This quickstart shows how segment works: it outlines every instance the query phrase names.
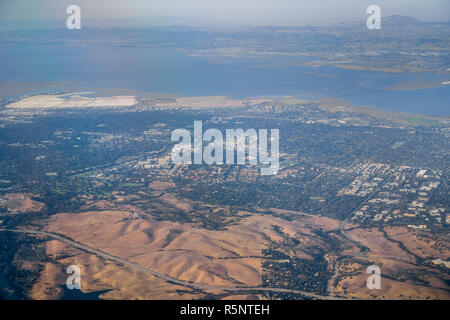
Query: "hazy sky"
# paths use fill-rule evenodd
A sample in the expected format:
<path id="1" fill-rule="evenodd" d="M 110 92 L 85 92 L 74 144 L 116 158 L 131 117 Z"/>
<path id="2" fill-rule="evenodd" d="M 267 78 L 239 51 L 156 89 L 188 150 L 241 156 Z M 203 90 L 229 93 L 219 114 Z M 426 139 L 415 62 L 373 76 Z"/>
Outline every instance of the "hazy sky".
<path id="1" fill-rule="evenodd" d="M 4 22 L 8 20 L 48 21 L 53 20 L 65 20 L 67 16 L 66 9 L 71 3 L 81 6 L 82 17 L 87 23 L 89 19 L 116 20 L 117 25 L 124 25 L 134 19 L 146 22 L 150 25 L 157 23 L 206 25 L 210 24 L 217 25 L 323 25 L 341 21 L 358 20 L 364 20 L 366 16 L 365 9 L 372 4 L 380 5 L 382 16 L 397 14 L 408 15 L 426 21 L 450 21 L 450 0 L 444 0 L 275 0 L 0 0 L 0 19 Z"/>

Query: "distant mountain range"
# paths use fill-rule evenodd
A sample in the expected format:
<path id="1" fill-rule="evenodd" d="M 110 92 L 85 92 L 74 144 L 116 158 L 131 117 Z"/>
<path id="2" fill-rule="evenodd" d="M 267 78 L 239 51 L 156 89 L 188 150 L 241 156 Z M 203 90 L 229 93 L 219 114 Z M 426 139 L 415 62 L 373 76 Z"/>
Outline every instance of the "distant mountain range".
<path id="1" fill-rule="evenodd" d="M 0 42 L 44 43 L 48 45 L 97 44 L 112 46 L 160 46 L 171 47 L 192 55 L 215 57 L 273 57 L 280 55 L 291 57 L 293 65 L 298 63 L 298 57 L 310 57 L 315 65 L 329 64 L 345 68 L 379 70 L 395 72 L 422 72 L 448 74 L 450 57 L 450 22 L 423 22 L 408 16 L 394 15 L 382 18 L 380 30 L 368 30 L 365 21 L 357 21 L 341 23 L 328 26 L 260 26 L 236 28 L 211 28 L 176 25 L 124 28 L 94 28 L 84 27 L 81 32 L 69 32 L 63 27 L 59 28 L 6 31 L 0 32 Z M 9 21 L 2 21 L 1 26 L 8 25 Z"/>
<path id="2" fill-rule="evenodd" d="M 176 26 L 180 26 L 198 28 L 202 28 L 200 23 L 194 20 L 168 16 L 169 17 L 154 17 L 146 19 L 95 19 L 87 18 L 83 19 L 83 26 L 90 28 L 128 28 L 132 29 L 138 27 Z M 14 20 L 2 19 L 0 22 L 0 31 L 11 30 L 42 29 L 54 29 L 65 28 L 65 19 L 38 19 Z M 392 27 L 420 25 L 450 25 L 450 21 L 442 22 L 424 22 L 410 16 L 396 15 L 382 17 L 382 27 Z M 330 27 L 343 26 L 359 26 L 366 23 L 363 19 L 358 21 L 344 21 L 329 25 Z M 251 26 L 235 26 L 229 27 L 223 26 L 219 27 L 209 26 L 205 26 L 206 28 L 221 29 L 240 29 L 249 27 Z M 311 29 L 322 28 L 312 25 L 305 26 L 291 26 L 295 28 L 307 28 Z"/>

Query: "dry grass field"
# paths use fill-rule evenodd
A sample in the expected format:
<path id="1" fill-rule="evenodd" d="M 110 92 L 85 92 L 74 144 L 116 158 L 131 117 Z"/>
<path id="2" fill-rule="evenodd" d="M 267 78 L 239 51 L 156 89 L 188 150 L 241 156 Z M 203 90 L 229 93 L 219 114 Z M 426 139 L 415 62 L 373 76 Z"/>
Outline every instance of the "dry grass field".
<path id="1" fill-rule="evenodd" d="M 409 230 L 403 227 L 388 227 L 383 230 L 388 238 L 379 229 L 356 229 L 346 232 L 349 237 L 361 245 L 367 247 L 367 251 L 357 254 L 350 254 L 339 267 L 339 276 L 337 285 L 333 287 L 333 293 L 349 297 L 363 299 L 375 298 L 394 299 L 450 299 L 450 293 L 448 284 L 450 280 L 450 273 L 440 272 L 431 262 L 431 258 L 442 257 L 443 261 L 450 258 L 450 249 L 446 247 L 444 239 L 435 239 L 428 233 Z M 378 265 L 381 270 L 381 290 L 369 290 L 366 285 L 368 276 L 365 269 L 369 265 Z M 419 262 L 421 258 L 425 260 Z"/>
<path id="2" fill-rule="evenodd" d="M 330 274 L 336 274 L 328 288 L 334 296 L 352 298 L 380 298 L 449 299 L 448 283 L 450 276 L 445 277 L 437 268 L 444 268 L 432 262 L 436 259 L 449 260 L 449 249 L 444 239 L 433 237 L 428 233 L 399 227 L 363 229 L 349 223 L 343 223 L 331 218 L 278 209 L 265 210 L 256 207 L 254 211 L 237 211 L 238 222 L 216 230 L 205 228 L 201 222 L 183 223 L 154 217 L 151 212 L 140 210 L 131 205 L 123 205 L 118 201 L 97 201 L 86 205 L 81 213 L 60 213 L 49 217 L 44 231 L 61 234 L 75 241 L 180 280 L 204 285 L 232 287 L 241 286 L 261 286 L 262 282 L 264 256 L 261 251 L 271 248 L 274 243 L 281 244 L 279 249 L 289 256 L 312 261 L 311 252 L 323 251 Z M 57 240 L 46 241 L 46 254 L 49 259 L 32 291 L 32 298 L 45 299 L 60 297 L 67 276 L 64 271 L 71 264 L 79 265 L 82 271 L 82 289 L 86 292 L 109 290 L 100 297 L 110 299 L 198 299 L 212 292 L 199 293 L 184 287 L 166 282 L 151 275 L 106 260 L 93 254 L 74 249 Z M 155 181 L 150 188 L 166 192 L 154 200 L 163 211 L 180 210 L 185 213 L 193 213 L 201 207 L 200 203 L 178 198 L 173 193 L 166 193 L 173 185 Z M 380 266 L 382 274 L 382 290 L 369 290 L 366 286 L 367 277 L 366 267 L 373 264 Z M 203 204 L 203 210 L 209 209 L 209 214 L 222 214 L 231 208 Z M 299 244 L 293 247 L 281 245 L 290 239 L 296 239 Z M 237 298 L 247 299 L 254 296 L 233 294 Z M 333 241 L 334 251 L 328 252 L 332 246 Z"/>
<path id="3" fill-rule="evenodd" d="M 315 245 L 312 240 L 314 236 L 312 229 L 333 230 L 339 225 L 336 220 L 296 213 L 295 220 L 289 221 L 260 212 L 256 213 L 241 212 L 243 217 L 239 224 L 230 226 L 224 230 L 208 230 L 196 224 L 180 223 L 168 221 L 158 221 L 148 216 L 131 220 L 129 211 L 102 210 L 77 213 L 63 213 L 54 215 L 50 218 L 46 227 L 46 231 L 64 235 L 76 241 L 130 261 L 175 278 L 200 284 L 231 287 L 238 286 L 261 286 L 261 250 L 269 248 L 269 241 L 282 241 L 283 237 L 273 227 L 278 226 L 286 235 L 302 238 L 304 248 Z M 63 282 L 67 277 L 62 270 L 69 265 L 78 264 L 85 274 L 83 290 L 87 292 L 109 289 L 101 298 L 190 298 L 189 293 L 178 294 L 174 291 L 180 288 L 148 275 L 123 267 L 119 267 L 113 263 L 97 257 L 92 254 L 69 248 L 57 240 L 47 241 L 46 254 L 55 262 L 47 263 L 40 279 L 33 289 L 35 298 L 52 298 L 62 293 L 58 289 L 45 291 L 45 288 L 59 288 L 54 284 Z M 176 205 L 184 202 L 168 194 L 167 205 Z M 295 255 L 302 258 L 311 258 L 299 248 Z M 155 286 L 165 287 L 156 291 L 160 294 L 155 294 Z M 142 287 L 148 282 L 147 291 Z"/>
<path id="4" fill-rule="evenodd" d="M 20 193 L 9 193 L 11 194 L 6 194 L 1 197 L 0 198 L 5 205 L 7 209 L 13 212 L 36 212 L 40 211 L 44 208 L 44 204 L 38 201 L 31 199 L 31 198 L 37 196 L 35 195 Z"/>

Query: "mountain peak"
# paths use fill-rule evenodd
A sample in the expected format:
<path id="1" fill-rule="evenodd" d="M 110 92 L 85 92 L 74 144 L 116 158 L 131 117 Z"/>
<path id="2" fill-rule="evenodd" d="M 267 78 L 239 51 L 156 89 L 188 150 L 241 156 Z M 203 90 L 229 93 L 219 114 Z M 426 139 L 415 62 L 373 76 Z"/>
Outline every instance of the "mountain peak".
<path id="1" fill-rule="evenodd" d="M 409 16 L 397 15 L 393 15 L 391 16 L 383 17 L 382 20 L 382 24 L 393 25 L 415 25 L 422 24 L 422 22 L 414 18 Z"/>

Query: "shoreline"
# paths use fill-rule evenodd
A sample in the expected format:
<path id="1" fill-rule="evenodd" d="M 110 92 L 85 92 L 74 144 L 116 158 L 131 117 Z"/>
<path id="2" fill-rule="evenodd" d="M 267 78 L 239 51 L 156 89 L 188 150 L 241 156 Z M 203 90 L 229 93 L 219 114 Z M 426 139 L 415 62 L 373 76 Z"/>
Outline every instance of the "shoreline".
<path id="1" fill-rule="evenodd" d="M 75 91 L 58 94 L 40 94 L 25 96 L 3 106 L 3 110 L 32 111 L 44 111 L 72 109 L 111 108 L 115 109 L 141 107 L 169 109 L 190 109 L 195 110 L 221 108 L 243 108 L 263 104 L 283 105 L 290 106 L 294 105 L 314 103 L 326 108 L 334 109 L 339 107 L 352 111 L 379 117 L 388 117 L 439 120 L 446 121 L 450 120 L 450 115 L 430 115 L 413 112 L 407 112 L 386 110 L 369 105 L 357 105 L 344 98 L 329 97 L 320 99 L 306 99 L 295 96 L 272 95 L 241 98 L 235 98 L 223 95 L 217 96 L 179 96 L 172 94 L 147 93 L 134 91 L 135 95 L 115 95 L 99 97 L 99 94 L 114 93 L 114 90 L 98 93 L 92 90 L 84 92 Z M 133 93 L 132 90 L 121 89 L 118 93 Z"/>

